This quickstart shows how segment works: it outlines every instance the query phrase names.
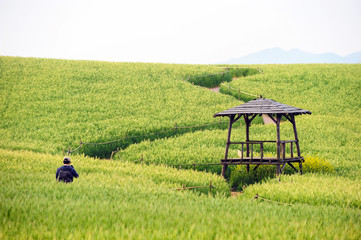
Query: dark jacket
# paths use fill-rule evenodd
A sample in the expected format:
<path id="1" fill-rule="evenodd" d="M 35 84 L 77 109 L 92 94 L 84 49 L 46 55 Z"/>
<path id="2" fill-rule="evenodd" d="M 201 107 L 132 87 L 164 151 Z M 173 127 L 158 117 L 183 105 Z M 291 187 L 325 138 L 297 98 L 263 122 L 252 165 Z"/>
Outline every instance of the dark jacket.
<path id="1" fill-rule="evenodd" d="M 66 182 L 71 182 L 73 181 L 73 177 L 78 178 L 79 176 L 78 174 L 72 165 L 68 166 L 69 165 L 65 165 L 61 166 L 61 167 L 57 169 L 56 174 L 56 178 L 58 181 L 60 171 L 63 170 L 61 171 L 66 171 L 70 172 L 69 176 L 68 177 L 65 181 Z"/>

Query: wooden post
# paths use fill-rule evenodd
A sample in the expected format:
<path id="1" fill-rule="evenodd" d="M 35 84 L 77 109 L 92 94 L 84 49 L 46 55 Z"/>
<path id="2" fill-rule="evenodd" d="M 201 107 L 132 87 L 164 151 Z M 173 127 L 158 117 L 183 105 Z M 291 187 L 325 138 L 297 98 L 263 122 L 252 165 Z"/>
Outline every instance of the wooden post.
<path id="1" fill-rule="evenodd" d="M 296 125 L 294 115 L 291 115 L 291 118 L 293 127 L 294 133 L 296 144 L 296 146 L 298 157 L 301 157 L 300 149 L 299 145 L 299 141 L 297 133 Z"/>
<path id="2" fill-rule="evenodd" d="M 242 147 L 241 152 L 241 158 L 243 161 L 244 155 L 244 145 L 242 142 L 241 147 Z"/>
<path id="3" fill-rule="evenodd" d="M 280 166 L 278 163 L 276 166 L 276 176 L 279 176 L 281 172 Z"/>
<path id="4" fill-rule="evenodd" d="M 281 144 L 281 148 L 280 152 L 281 150 L 280 154 L 283 160 L 285 159 L 285 155 L 286 147 L 284 142 L 282 142 Z"/>
<path id="5" fill-rule="evenodd" d="M 277 138 L 276 142 L 277 146 L 277 161 L 281 160 L 280 159 L 280 127 L 281 115 L 279 114 L 277 114 L 277 119 L 276 123 L 277 129 Z"/>
<path id="6" fill-rule="evenodd" d="M 280 137 L 280 123 L 282 115 L 281 114 L 277 114 L 277 118 L 276 122 L 277 128 L 277 138 L 276 142 L 277 146 L 277 161 L 279 164 L 280 160 L 280 140 L 281 142 Z M 281 171 L 280 168 L 280 166 L 278 163 L 276 166 L 276 174 L 278 177 Z"/>
<path id="7" fill-rule="evenodd" d="M 297 154 L 298 158 L 302 157 L 301 156 L 299 144 L 299 141 L 297 133 L 296 125 L 294 115 L 291 115 L 291 117 L 294 133 L 296 144 Z M 300 160 L 299 165 L 301 175 L 303 174 L 302 163 Z"/>
<path id="8" fill-rule="evenodd" d="M 141 154 L 141 165 L 143 165 L 143 154 Z"/>
<path id="9" fill-rule="evenodd" d="M 193 164 L 193 169 L 195 172 L 195 161 Z"/>
<path id="10" fill-rule="evenodd" d="M 244 118 L 246 126 L 246 157 L 249 157 L 250 152 L 249 149 L 249 142 L 248 144 L 249 138 L 249 125 L 248 116 L 246 115 L 244 115 Z"/>
<path id="11" fill-rule="evenodd" d="M 177 122 L 175 122 L 175 128 L 174 129 L 176 135 L 177 132 Z"/>
<path id="12" fill-rule="evenodd" d="M 229 115 L 230 119 L 228 131 L 228 135 L 227 140 L 225 154 L 225 160 L 229 159 L 228 158 L 228 154 L 230 143 L 231 136 L 231 132 L 233 121 L 235 117 L 235 115 Z M 222 175 L 224 178 L 228 165 L 226 164 L 224 164 L 222 170 Z"/>
<path id="13" fill-rule="evenodd" d="M 253 150 L 254 144 L 251 144 L 251 158 L 253 161 Z"/>
<path id="14" fill-rule="evenodd" d="M 212 181 L 210 181 L 210 187 L 209 185 L 210 191 L 210 195 L 212 192 Z"/>
<path id="15" fill-rule="evenodd" d="M 248 144 L 249 140 L 249 130 L 250 124 L 249 120 L 248 115 L 244 115 L 244 118 L 246 126 L 246 157 L 249 157 L 250 153 L 249 142 Z M 246 165 L 247 172 L 249 172 L 249 164 Z"/>
<path id="16" fill-rule="evenodd" d="M 235 116 L 233 115 L 231 115 L 230 118 L 229 126 L 228 131 L 228 135 L 226 145 L 225 160 L 229 159 L 228 158 L 228 152 L 230 144 L 231 134 L 232 127 L 233 121 Z"/>

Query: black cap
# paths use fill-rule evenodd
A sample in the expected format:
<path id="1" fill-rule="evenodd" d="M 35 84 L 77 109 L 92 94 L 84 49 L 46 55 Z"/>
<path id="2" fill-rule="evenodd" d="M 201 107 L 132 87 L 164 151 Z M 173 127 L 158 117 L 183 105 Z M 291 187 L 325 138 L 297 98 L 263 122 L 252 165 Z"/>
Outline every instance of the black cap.
<path id="1" fill-rule="evenodd" d="M 68 164 L 72 162 L 71 161 L 70 157 L 64 157 L 63 162 L 64 164 Z"/>

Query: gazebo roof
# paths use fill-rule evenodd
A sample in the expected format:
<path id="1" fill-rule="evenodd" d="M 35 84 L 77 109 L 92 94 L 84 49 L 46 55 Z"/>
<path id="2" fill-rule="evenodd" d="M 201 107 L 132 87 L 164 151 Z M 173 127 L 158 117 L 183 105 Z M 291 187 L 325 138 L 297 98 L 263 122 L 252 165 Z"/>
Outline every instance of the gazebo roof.
<path id="1" fill-rule="evenodd" d="M 283 104 L 270 99 L 262 98 L 252 100 L 243 104 L 221 112 L 214 114 L 213 117 L 223 116 L 227 116 L 241 114 L 241 115 L 248 114 L 287 114 L 294 115 L 307 114 L 311 114 L 310 111 Z"/>

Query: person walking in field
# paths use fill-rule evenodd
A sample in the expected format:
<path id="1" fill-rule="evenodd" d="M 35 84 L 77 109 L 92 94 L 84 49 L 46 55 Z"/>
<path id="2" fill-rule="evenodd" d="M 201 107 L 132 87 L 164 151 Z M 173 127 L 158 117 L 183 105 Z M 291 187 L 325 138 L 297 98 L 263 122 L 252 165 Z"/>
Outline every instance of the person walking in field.
<path id="1" fill-rule="evenodd" d="M 71 164 L 71 160 L 69 157 L 65 157 L 63 160 L 64 165 L 58 168 L 56 172 L 56 177 L 57 181 L 61 181 L 66 183 L 71 182 L 73 182 L 73 177 L 78 178 L 79 176 L 75 169 L 74 169 L 73 165 L 69 165 Z"/>

